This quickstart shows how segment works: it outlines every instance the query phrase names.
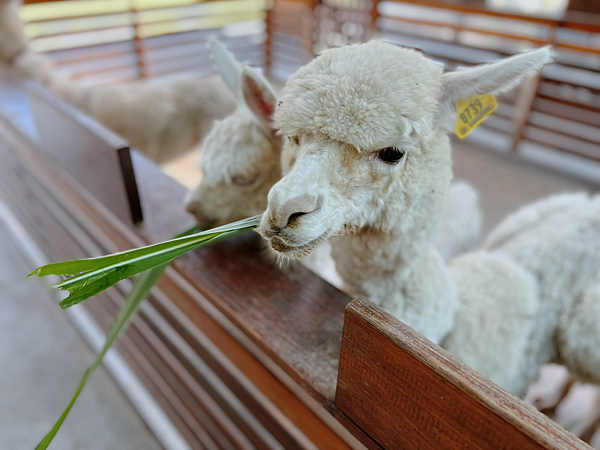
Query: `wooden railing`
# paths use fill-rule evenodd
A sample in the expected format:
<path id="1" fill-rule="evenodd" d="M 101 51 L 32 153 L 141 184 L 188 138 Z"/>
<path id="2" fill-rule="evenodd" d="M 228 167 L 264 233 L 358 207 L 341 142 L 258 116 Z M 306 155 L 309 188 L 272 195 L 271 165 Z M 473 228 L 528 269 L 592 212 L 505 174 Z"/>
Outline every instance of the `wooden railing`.
<path id="1" fill-rule="evenodd" d="M 285 81 L 291 74 L 311 60 L 314 56 L 313 47 L 313 35 L 316 28 L 313 12 L 316 2 L 312 0 L 277 0 L 267 15 L 267 33 L 268 37 L 267 50 L 267 67 L 270 75 L 274 78 Z"/>
<path id="2" fill-rule="evenodd" d="M 26 31 L 32 38 L 32 49 L 48 53 L 63 74 L 89 84 L 104 84 L 130 81 L 135 79 L 207 74 L 214 71 L 205 43 L 208 37 L 215 36 L 227 44 L 241 61 L 257 66 L 265 66 L 265 28 L 266 10 L 270 8 L 270 0 L 216 0 L 212 1 L 186 0 L 72 0 L 54 1 L 26 0 L 20 16 L 26 23 Z"/>
<path id="3" fill-rule="evenodd" d="M 451 69 L 492 60 L 551 43 L 559 54 L 558 61 L 517 91 L 501 96 L 498 109 L 469 139 L 480 144 L 518 153 L 542 162 L 553 161 L 563 168 L 575 163 L 574 171 L 592 178 L 600 175 L 600 14 L 568 12 L 557 18 L 529 16 L 496 11 L 482 7 L 480 1 L 465 2 L 398 0 L 227 0 L 200 2 L 196 0 L 154 0 L 66 1 L 55 2 L 28 0 L 22 11 L 35 50 L 46 51 L 65 74 L 88 83 L 101 84 L 127 81 L 138 78 L 155 78 L 208 73 L 214 71 L 204 44 L 209 35 L 217 36 L 231 48 L 240 61 L 265 68 L 272 77 L 283 80 L 326 48 L 362 42 L 373 36 L 418 49 Z M 585 166 L 590 159 L 599 165 Z"/>
<path id="4" fill-rule="evenodd" d="M 348 44 L 357 44 L 368 40 L 373 33 L 373 0 L 275 0 L 273 8 L 268 12 L 268 44 L 267 49 L 269 53 L 268 66 L 269 73 L 275 78 L 285 80 L 296 70 L 327 49 Z"/>

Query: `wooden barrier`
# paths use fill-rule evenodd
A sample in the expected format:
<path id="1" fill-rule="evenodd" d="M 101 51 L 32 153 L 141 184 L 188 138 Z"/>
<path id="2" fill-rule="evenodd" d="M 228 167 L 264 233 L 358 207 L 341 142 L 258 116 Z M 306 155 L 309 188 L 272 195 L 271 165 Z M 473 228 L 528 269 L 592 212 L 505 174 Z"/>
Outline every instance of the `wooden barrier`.
<path id="1" fill-rule="evenodd" d="M 206 47 L 206 40 L 211 36 L 216 36 L 232 48 L 237 57 L 244 62 L 257 66 L 264 66 L 266 33 L 260 23 L 265 20 L 269 2 L 265 0 L 238 0 L 234 3 L 227 0 L 193 1 L 175 2 L 167 0 L 157 1 L 140 0 L 136 1 L 110 2 L 71 2 L 48 0 L 25 0 L 21 15 L 26 24 L 26 31 L 32 39 L 31 45 L 34 50 L 47 53 L 62 73 L 73 79 L 96 85 L 129 82 L 141 78 L 160 78 L 205 75 L 214 72 Z"/>
<path id="2" fill-rule="evenodd" d="M 35 83 L 29 82 L 27 91 L 37 128 L 40 149 L 48 153 L 50 157 L 98 199 L 121 220 L 130 220 L 134 223 L 140 223 L 143 218 L 139 195 L 132 164 L 129 145 L 121 138 L 95 121 L 89 119 L 67 104 L 52 95 Z"/>
<path id="3" fill-rule="evenodd" d="M 589 449 L 590 447 L 521 400 L 508 393 L 408 327 L 374 304 L 361 300 L 355 300 L 346 308 L 336 399 L 337 406 L 386 449 L 480 449 L 485 448 L 506 449 Z"/>
<path id="4" fill-rule="evenodd" d="M 270 261 L 261 260 L 261 240 L 254 232 L 232 240 L 186 254 L 166 274 L 117 348 L 193 448 L 278 448 L 303 449 L 326 448 L 379 448 L 376 444 L 333 405 L 345 305 L 350 299 L 300 265 L 283 272 Z M 164 174 L 157 166 L 135 151 L 131 154 L 145 217 L 142 228 L 120 218 L 75 178 L 78 169 L 61 167 L 50 154 L 40 149 L 35 141 L 26 139 L 11 124 L 17 117 L 5 117 L 0 123 L 0 195 L 51 261 L 88 257 L 127 249 L 166 239 L 193 221 L 182 207 L 186 189 Z M 83 303 L 101 327 L 107 329 L 128 288 L 119 286 Z M 92 150 L 83 143 L 79 150 L 83 155 Z M 115 157 L 107 151 L 95 156 L 109 158 Z"/>
<path id="5" fill-rule="evenodd" d="M 587 445 L 468 368 L 379 309 L 359 301 L 351 303 L 349 298 L 303 267 L 295 264 L 283 271 L 263 256 L 263 242 L 253 231 L 236 238 L 187 253 L 173 263 L 116 347 L 192 448 L 259 449 L 510 448 L 585 449 Z M 92 190 L 76 177 L 89 169 L 82 158 L 77 166 L 59 164 L 55 154 L 41 149 L 38 143 L 17 132 L 12 119 L 0 117 L 0 195 L 51 261 L 89 257 L 164 240 L 192 221 L 181 205 L 186 190 L 136 151 L 131 154 L 144 215 L 143 227 L 134 226 L 106 205 L 101 193 Z M 83 303 L 99 326 L 107 331 L 129 287 L 121 284 Z M 96 136 L 83 141 L 69 151 L 105 160 L 114 159 L 113 148 L 91 145 Z M 48 99 L 46 114 L 59 104 Z M 68 126 L 89 120 L 83 116 Z M 57 126 L 53 133 L 65 132 Z"/>

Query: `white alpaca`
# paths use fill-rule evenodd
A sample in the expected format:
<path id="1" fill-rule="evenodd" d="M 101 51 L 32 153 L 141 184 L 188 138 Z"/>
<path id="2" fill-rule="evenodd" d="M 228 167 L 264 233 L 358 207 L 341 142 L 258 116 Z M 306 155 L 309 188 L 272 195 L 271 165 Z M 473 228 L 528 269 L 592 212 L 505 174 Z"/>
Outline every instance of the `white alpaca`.
<path id="1" fill-rule="evenodd" d="M 272 117 L 278 99 L 269 83 L 260 73 L 248 66 L 241 67 L 230 52 L 218 40 L 210 40 L 209 49 L 219 73 L 236 98 L 238 107 L 234 113 L 222 121 L 216 123 L 204 142 L 201 166 L 205 177 L 186 200 L 186 209 L 195 215 L 199 224 L 205 227 L 217 226 L 260 213 L 266 209 L 268 191 L 281 178 L 280 157 L 285 142 L 272 125 Z M 482 219 L 478 204 L 478 193 L 465 181 L 452 184 L 448 205 L 434 238 L 434 245 L 447 261 L 475 247 L 479 239 Z M 309 257 L 310 268 L 318 273 L 331 272 L 327 258 Z"/>
<path id="2" fill-rule="evenodd" d="M 497 229 L 493 250 L 460 256 L 447 267 L 430 242 L 448 198 L 452 175 L 448 132 L 455 101 L 475 95 L 506 92 L 553 60 L 552 50 L 545 48 L 491 64 L 444 74 L 439 66 L 414 51 L 375 41 L 366 44 L 328 51 L 292 76 L 283 90 L 275 116 L 275 125 L 298 144 L 288 147 L 286 175 L 271 189 L 260 229 L 275 251 L 289 258 L 301 258 L 332 237 L 333 254 L 339 274 L 356 295 L 364 295 L 511 392 L 521 395 L 535 378 L 541 364 L 552 361 L 564 362 L 577 377 L 600 383 L 600 198 L 568 201 L 550 200 L 530 207 L 538 214 L 519 213 Z M 529 229 L 519 229 L 519 223 L 528 223 Z M 560 204 L 574 203 L 561 211 Z"/>
<path id="3" fill-rule="evenodd" d="M 233 111 L 235 103 L 228 89 L 216 75 L 155 85 L 139 82 L 131 84 L 100 87 L 85 86 L 58 76 L 49 60 L 44 56 L 29 50 L 29 41 L 25 35 L 22 23 L 17 14 L 19 2 L 12 0 L 0 0 L 0 59 L 12 65 L 28 77 L 40 83 L 56 95 L 80 109 L 120 135 L 129 143 L 157 162 L 169 160 L 197 146 L 212 126 L 213 120 L 225 117 Z"/>

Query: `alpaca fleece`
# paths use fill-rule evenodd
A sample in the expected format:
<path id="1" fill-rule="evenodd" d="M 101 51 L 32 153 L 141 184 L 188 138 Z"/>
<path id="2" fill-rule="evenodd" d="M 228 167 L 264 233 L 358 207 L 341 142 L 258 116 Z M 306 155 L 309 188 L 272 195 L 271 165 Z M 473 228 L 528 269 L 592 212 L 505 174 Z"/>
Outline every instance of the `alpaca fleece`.
<path id="1" fill-rule="evenodd" d="M 448 73 L 414 51 L 375 41 L 358 46 L 330 50 L 291 76 L 282 93 L 274 121 L 284 134 L 295 137 L 285 150 L 285 176 L 271 189 L 260 229 L 276 251 L 286 258 L 300 258 L 331 238 L 332 254 L 347 289 L 380 305 L 411 326 L 514 394 L 522 395 L 535 378 L 541 364 L 553 361 L 564 363 L 578 378 L 600 382 L 600 301 L 600 199 L 581 194 L 546 199 L 517 211 L 493 232 L 484 251 L 463 255 L 446 266 L 432 242 L 448 203 L 452 174 L 448 135 L 457 100 L 476 94 L 500 93 L 509 90 L 553 60 L 554 52 L 548 47 L 489 64 Z M 380 151 L 391 146 L 402 156 L 397 164 L 384 160 Z"/>
<path id="2" fill-rule="evenodd" d="M 200 166 L 204 174 L 203 179 L 186 200 L 186 208 L 195 215 L 199 224 L 203 226 L 219 225 L 260 213 L 267 207 L 267 192 L 281 178 L 280 157 L 284 141 L 278 134 L 272 123 L 272 114 L 277 102 L 277 97 L 267 81 L 253 68 L 240 66 L 231 53 L 216 40 L 210 40 L 209 48 L 218 72 L 235 97 L 238 105 L 234 113 L 222 121 L 216 123 L 204 142 L 204 150 Z M 478 206 L 478 194 L 468 183 L 460 182 L 452 186 L 448 205 L 434 238 L 435 244 L 445 258 L 449 259 L 475 246 L 479 237 L 481 226 L 481 216 Z M 329 263 L 328 248 L 323 259 L 312 256 L 303 262 L 334 285 L 341 286 L 341 281 Z"/>

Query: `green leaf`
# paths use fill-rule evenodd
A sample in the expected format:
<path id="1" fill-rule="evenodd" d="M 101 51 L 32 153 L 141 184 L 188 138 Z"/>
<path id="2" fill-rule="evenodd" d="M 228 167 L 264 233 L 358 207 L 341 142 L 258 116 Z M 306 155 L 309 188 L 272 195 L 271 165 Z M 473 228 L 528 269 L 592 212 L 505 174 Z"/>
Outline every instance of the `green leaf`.
<path id="1" fill-rule="evenodd" d="M 164 264 L 153 268 L 143 273 L 134 281 L 131 292 L 127 296 L 123 306 L 110 329 L 103 347 L 91 365 L 86 371 L 70 402 L 60 417 L 51 430 L 37 446 L 35 450 L 43 450 L 47 448 L 61 427 L 63 423 L 84 387 L 92 375 L 102 362 L 104 356 L 127 327 L 144 299 L 148 297 L 151 289 L 156 283 L 168 265 Z"/>
<path id="2" fill-rule="evenodd" d="M 56 285 L 57 287 L 71 291 L 71 295 L 60 304 L 65 308 L 79 302 L 111 286 L 122 279 L 129 276 L 124 274 L 144 272 L 136 278 L 123 306 L 110 329 L 103 347 L 85 373 L 71 400 L 51 430 L 37 446 L 35 450 L 45 450 L 53 440 L 89 379 L 102 362 L 104 356 L 125 330 L 138 310 L 143 300 L 147 298 L 152 288 L 160 278 L 172 259 L 198 246 L 221 239 L 257 226 L 260 222 L 260 215 L 201 233 L 195 228 L 186 231 L 169 241 L 134 250 L 92 259 L 51 264 L 40 267 L 32 273 L 39 276 L 52 275 L 67 275 L 80 274 Z M 66 300 L 71 301 L 64 305 Z"/>
<path id="3" fill-rule="evenodd" d="M 255 227 L 260 224 L 260 215 L 214 229 L 193 234 L 188 236 L 178 237 L 168 241 L 140 248 L 101 257 L 49 264 L 38 268 L 30 274 L 39 276 L 54 275 L 74 275 L 53 286 L 60 289 L 69 291 L 70 295 L 60 303 L 61 307 L 67 308 L 95 295 L 124 279 L 169 262 L 181 255 L 199 246 L 222 239 Z"/>

